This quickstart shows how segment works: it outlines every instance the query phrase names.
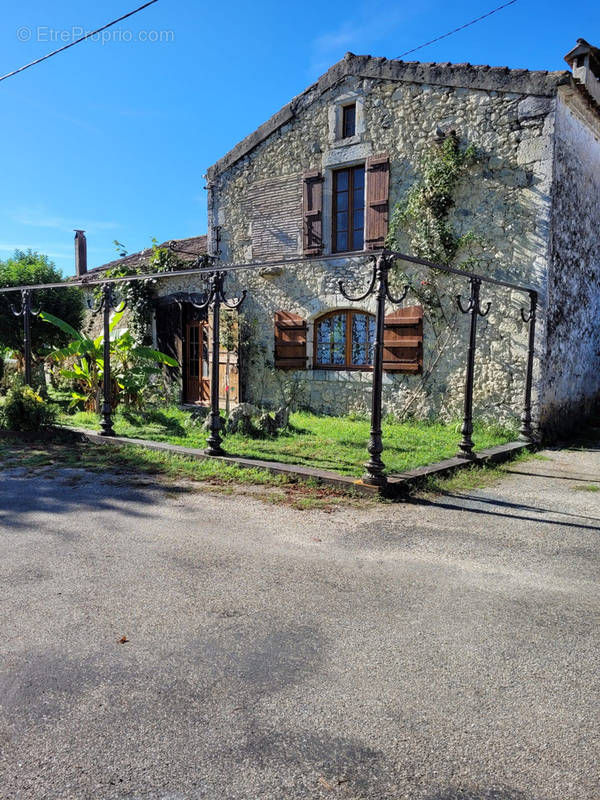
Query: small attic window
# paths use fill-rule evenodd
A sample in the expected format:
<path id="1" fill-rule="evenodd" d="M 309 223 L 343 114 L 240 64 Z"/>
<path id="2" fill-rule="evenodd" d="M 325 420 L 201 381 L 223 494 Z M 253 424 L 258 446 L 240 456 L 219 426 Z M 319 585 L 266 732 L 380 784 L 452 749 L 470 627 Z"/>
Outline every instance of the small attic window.
<path id="1" fill-rule="evenodd" d="M 342 138 L 348 138 L 354 136 L 356 132 L 356 103 L 343 106 L 342 121 Z"/>
<path id="2" fill-rule="evenodd" d="M 576 67 L 579 68 L 584 67 L 585 63 L 585 57 L 582 55 L 576 57 Z"/>

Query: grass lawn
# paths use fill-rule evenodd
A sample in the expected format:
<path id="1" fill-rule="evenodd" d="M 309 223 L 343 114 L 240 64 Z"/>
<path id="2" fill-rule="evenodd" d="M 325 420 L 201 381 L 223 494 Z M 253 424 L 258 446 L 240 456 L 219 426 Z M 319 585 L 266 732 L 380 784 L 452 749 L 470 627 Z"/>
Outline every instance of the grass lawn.
<path id="1" fill-rule="evenodd" d="M 368 456 L 366 449 L 370 426 L 368 420 L 345 417 L 320 416 L 305 412 L 295 412 L 291 417 L 289 430 L 273 438 L 254 438 L 237 434 L 225 436 L 223 446 L 229 455 L 304 465 L 331 470 L 345 475 L 360 476 Z M 413 421 L 402 423 L 387 421 L 382 425 L 384 450 L 382 457 L 390 474 L 455 456 L 461 437 L 459 423 L 445 424 Z M 161 441 L 197 448 L 205 448 L 206 435 L 201 428 L 201 422 L 195 422 L 189 411 L 172 407 L 139 412 L 119 409 L 113 418 L 116 435 L 134 438 Z M 516 439 L 516 430 L 495 425 L 476 424 L 473 436 L 476 448 L 481 449 Z M 60 421 L 64 424 L 91 429 L 99 429 L 99 421 L 97 415 L 86 412 L 78 412 L 73 414 L 63 413 Z"/>

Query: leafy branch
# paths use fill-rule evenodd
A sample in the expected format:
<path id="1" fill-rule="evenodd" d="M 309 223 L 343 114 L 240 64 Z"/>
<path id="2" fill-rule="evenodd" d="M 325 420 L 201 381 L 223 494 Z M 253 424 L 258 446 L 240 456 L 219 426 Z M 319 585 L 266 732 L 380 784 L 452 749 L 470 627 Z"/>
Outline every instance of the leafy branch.
<path id="1" fill-rule="evenodd" d="M 136 342 L 142 343 L 147 341 L 152 311 L 154 306 L 156 278 L 139 281 L 125 281 L 119 285 L 119 295 L 126 301 L 129 310 L 128 321 L 129 328 Z M 180 255 L 165 247 L 160 247 L 157 240 L 153 237 L 151 255 L 147 258 L 140 258 L 137 263 L 118 265 L 106 271 L 105 275 L 110 278 L 117 277 L 121 278 L 149 273 L 162 273 L 190 269 L 195 266 L 195 262 L 182 259 Z M 120 258 L 124 258 L 128 255 L 127 250 L 121 242 L 115 240 L 114 243 Z"/>

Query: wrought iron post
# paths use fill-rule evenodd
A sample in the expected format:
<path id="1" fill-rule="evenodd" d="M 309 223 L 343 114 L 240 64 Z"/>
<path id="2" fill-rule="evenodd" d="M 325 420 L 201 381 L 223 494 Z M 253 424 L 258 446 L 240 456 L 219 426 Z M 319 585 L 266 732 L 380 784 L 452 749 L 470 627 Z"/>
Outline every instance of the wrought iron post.
<path id="1" fill-rule="evenodd" d="M 21 289 L 21 307 L 18 311 L 12 304 L 11 307 L 12 313 L 17 317 L 23 316 L 24 365 L 25 373 L 25 383 L 31 387 L 32 381 L 32 360 L 31 337 L 31 316 L 38 316 L 40 312 L 32 310 L 31 303 L 31 290 L 27 289 Z"/>
<path id="2" fill-rule="evenodd" d="M 351 296 L 344 290 L 343 281 L 338 281 L 339 290 L 344 297 L 353 302 L 361 301 L 374 293 L 376 298 L 376 330 L 373 359 L 373 373 L 371 407 L 371 426 L 369 442 L 367 447 L 370 457 L 365 464 L 366 473 L 362 479 L 364 483 L 377 486 L 385 486 L 387 482 L 384 463 L 381 457 L 383 449 L 381 424 L 382 416 L 383 357 L 384 341 L 385 304 L 387 299 L 393 304 L 402 303 L 410 287 L 406 286 L 401 297 L 395 298 L 391 295 L 389 285 L 389 270 L 394 258 L 384 252 L 373 260 L 373 271 L 368 289 L 358 297 Z"/>
<path id="3" fill-rule="evenodd" d="M 224 282 L 227 275 L 226 271 L 214 270 L 208 277 L 208 290 L 206 300 L 200 304 L 192 302 L 193 306 L 201 310 L 212 306 L 212 354 L 209 423 L 209 435 L 207 441 L 207 446 L 204 452 L 208 455 L 222 455 L 226 452 L 222 448 L 221 425 L 219 406 L 219 367 L 220 345 L 220 310 L 221 304 L 232 310 L 240 308 L 247 294 L 245 289 L 240 299 L 234 302 L 226 300 L 224 294 Z"/>
<path id="4" fill-rule="evenodd" d="M 484 317 L 488 314 L 492 304 L 488 301 L 486 311 L 481 311 L 480 298 L 481 278 L 472 277 L 470 281 L 471 291 L 469 301 L 466 307 L 463 306 L 460 294 L 456 299 L 459 310 L 464 314 L 470 313 L 470 331 L 465 382 L 464 403 L 464 417 L 461 432 L 463 437 L 459 447 L 458 456 L 471 459 L 475 457 L 473 453 L 474 444 L 472 439 L 473 427 L 473 415 L 472 411 L 473 399 L 474 366 L 475 362 L 477 321 L 478 316 Z"/>
<path id="5" fill-rule="evenodd" d="M 122 302 L 117 310 L 113 290 L 111 283 L 106 283 L 101 286 L 102 297 L 94 311 L 103 311 L 103 401 L 101 409 L 101 427 L 100 436 L 115 436 L 112 418 L 112 385 L 110 355 L 110 318 L 112 309 L 120 313 L 126 308 L 126 303 Z M 87 303 L 93 309 L 92 302 Z"/>
<path id="6" fill-rule="evenodd" d="M 532 426 L 531 401 L 533 378 L 534 351 L 535 343 L 536 312 L 538 299 L 538 295 L 536 291 L 529 291 L 530 305 L 528 313 L 522 307 L 521 312 L 521 316 L 524 322 L 529 325 L 528 338 L 528 352 L 523 413 L 522 412 L 520 435 L 522 440 L 529 442 L 534 442 L 534 434 Z"/>

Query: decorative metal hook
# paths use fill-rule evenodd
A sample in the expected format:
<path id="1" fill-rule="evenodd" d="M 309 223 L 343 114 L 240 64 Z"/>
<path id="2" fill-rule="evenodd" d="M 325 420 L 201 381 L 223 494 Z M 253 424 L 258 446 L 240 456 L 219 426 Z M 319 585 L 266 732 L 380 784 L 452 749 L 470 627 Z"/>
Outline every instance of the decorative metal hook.
<path id="1" fill-rule="evenodd" d="M 199 310 L 204 310 L 218 299 L 222 303 L 223 285 L 224 279 L 227 274 L 223 271 L 216 271 L 207 276 L 206 280 L 209 285 L 205 300 L 200 303 L 190 300 L 191 305 Z"/>
<path id="2" fill-rule="evenodd" d="M 117 314 L 123 312 L 127 306 L 127 300 L 121 300 L 118 308 L 115 304 L 114 292 L 111 284 L 106 283 L 102 285 L 101 290 L 102 293 L 100 299 L 96 301 L 93 297 L 88 297 L 86 301 L 89 309 L 96 313 L 100 312 L 107 306 L 109 310 L 114 310 Z"/>
<path id="3" fill-rule="evenodd" d="M 389 301 L 393 304 L 400 304 L 406 297 L 410 288 L 410 284 L 406 284 L 403 292 L 401 296 L 397 298 L 393 297 L 391 293 L 388 285 L 386 289 L 386 295 Z"/>
<path id="4" fill-rule="evenodd" d="M 377 259 L 372 256 L 371 261 L 373 269 L 371 280 L 367 289 L 361 296 L 354 297 L 348 294 L 344 288 L 343 281 L 339 279 L 338 284 L 339 290 L 343 297 L 352 302 L 359 302 L 365 299 L 372 293 L 377 277 Z"/>
<path id="5" fill-rule="evenodd" d="M 487 302 L 485 311 L 483 311 L 482 312 L 480 303 L 478 299 L 477 303 L 477 307 L 476 309 L 479 316 L 483 317 L 487 316 L 491 308 L 492 303 L 491 302 Z"/>
<path id="6" fill-rule="evenodd" d="M 467 314 L 472 311 L 474 302 L 472 297 L 470 297 L 466 307 L 463 306 L 462 300 L 462 296 L 460 294 L 456 296 L 456 300 L 458 308 L 462 314 Z"/>
<path id="7" fill-rule="evenodd" d="M 247 294 L 247 290 L 242 290 L 241 297 L 236 301 L 232 302 L 225 299 L 223 295 L 221 295 L 222 301 L 227 308 L 234 310 L 238 309 L 241 306 L 245 299 Z"/>
<path id="8" fill-rule="evenodd" d="M 534 322 L 536 317 L 537 299 L 538 299 L 537 292 L 529 292 L 530 302 L 530 307 L 527 313 L 523 307 L 520 310 L 521 317 L 524 323 L 529 324 L 533 320 Z"/>
<path id="9" fill-rule="evenodd" d="M 10 308 L 12 312 L 16 317 L 20 317 L 26 314 L 36 317 L 41 313 L 41 309 L 35 310 L 31 307 L 31 298 L 32 290 L 28 289 L 21 289 L 21 306 L 19 310 L 15 308 L 14 304 L 10 304 Z"/>
<path id="10" fill-rule="evenodd" d="M 466 307 L 463 303 L 461 294 L 456 295 L 457 306 L 461 313 L 466 314 L 473 312 L 482 317 L 487 316 L 491 308 L 492 302 L 487 302 L 485 311 L 483 311 L 480 301 L 480 296 L 481 280 L 478 278 L 471 278 L 471 293 Z"/>
<path id="11" fill-rule="evenodd" d="M 209 287 L 206 299 L 200 303 L 190 300 L 191 305 L 199 310 L 203 310 L 217 301 L 232 310 L 238 309 L 244 301 L 247 295 L 247 291 L 243 290 L 240 298 L 235 301 L 227 300 L 224 293 L 224 281 L 227 275 L 226 271 L 222 270 L 211 273 L 208 277 Z"/>

